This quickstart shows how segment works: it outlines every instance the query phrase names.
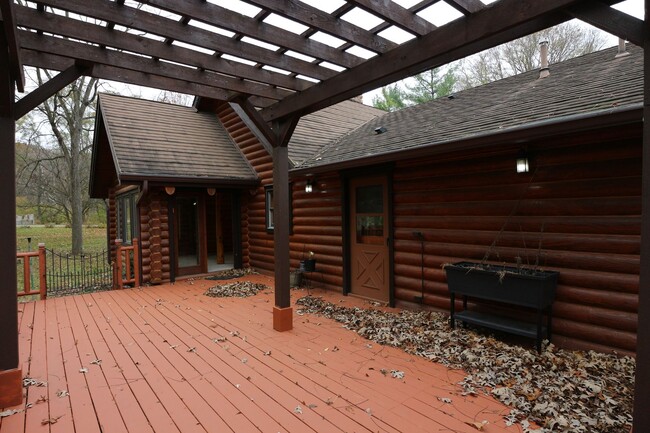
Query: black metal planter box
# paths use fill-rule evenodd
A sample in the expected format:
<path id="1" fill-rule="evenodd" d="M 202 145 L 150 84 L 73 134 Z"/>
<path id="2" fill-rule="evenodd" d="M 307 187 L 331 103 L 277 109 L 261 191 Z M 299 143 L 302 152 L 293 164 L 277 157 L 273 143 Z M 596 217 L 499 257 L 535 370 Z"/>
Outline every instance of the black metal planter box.
<path id="1" fill-rule="evenodd" d="M 545 333 L 550 342 L 551 336 L 552 305 L 555 298 L 555 294 L 559 273 L 554 271 L 544 271 L 469 262 L 461 262 L 445 266 L 449 291 L 451 296 L 450 319 L 453 328 L 456 320 L 536 339 L 537 350 L 541 352 L 541 343 Z M 537 313 L 536 323 L 524 322 L 490 314 L 467 310 L 467 297 L 487 300 L 535 309 Z M 455 313 L 455 299 L 457 294 L 463 296 L 463 312 Z M 542 324 L 544 313 L 547 317 L 546 327 Z"/>

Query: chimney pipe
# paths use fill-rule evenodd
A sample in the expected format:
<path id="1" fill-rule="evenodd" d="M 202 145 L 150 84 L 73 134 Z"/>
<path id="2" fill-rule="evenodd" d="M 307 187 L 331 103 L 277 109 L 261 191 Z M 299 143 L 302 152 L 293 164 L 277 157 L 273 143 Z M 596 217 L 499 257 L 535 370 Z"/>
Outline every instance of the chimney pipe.
<path id="1" fill-rule="evenodd" d="M 548 41 L 541 41 L 539 45 L 540 45 L 541 66 L 540 70 L 539 79 L 547 78 L 550 74 L 548 56 Z"/>
<path id="2" fill-rule="evenodd" d="M 618 48 L 618 52 L 615 58 L 623 57 L 628 55 L 631 54 L 627 51 L 626 40 L 623 38 L 619 38 Z"/>

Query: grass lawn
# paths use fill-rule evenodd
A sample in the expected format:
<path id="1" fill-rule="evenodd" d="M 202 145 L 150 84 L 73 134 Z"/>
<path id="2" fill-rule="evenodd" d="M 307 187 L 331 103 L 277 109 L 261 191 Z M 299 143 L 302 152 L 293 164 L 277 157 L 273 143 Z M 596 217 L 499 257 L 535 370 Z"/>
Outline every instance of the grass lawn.
<path id="1" fill-rule="evenodd" d="M 37 249 L 39 243 L 45 243 L 46 248 L 54 250 L 58 252 L 69 252 L 71 249 L 71 228 L 63 227 L 40 227 L 17 227 L 17 247 L 18 251 L 28 251 L 28 243 L 27 238 L 31 236 L 31 247 L 32 251 Z M 83 248 L 84 252 L 99 252 L 107 248 L 106 228 L 91 228 L 83 227 Z"/>

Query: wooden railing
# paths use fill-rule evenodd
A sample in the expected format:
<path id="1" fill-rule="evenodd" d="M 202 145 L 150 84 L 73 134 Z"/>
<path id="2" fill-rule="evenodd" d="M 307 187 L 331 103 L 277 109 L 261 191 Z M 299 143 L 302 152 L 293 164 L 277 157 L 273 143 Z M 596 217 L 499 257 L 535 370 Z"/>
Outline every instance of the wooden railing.
<path id="1" fill-rule="evenodd" d="M 139 247 L 138 238 L 133 238 L 131 246 L 123 246 L 121 238 L 115 241 L 116 247 L 116 260 L 114 284 L 114 289 L 123 289 L 125 285 L 130 285 L 133 287 L 139 285 L 140 277 L 139 254 Z"/>
<path id="2" fill-rule="evenodd" d="M 17 293 L 18 296 L 40 295 L 40 299 L 46 299 L 47 293 L 46 266 L 46 255 L 45 244 L 39 242 L 38 247 L 38 251 L 30 252 L 17 252 L 17 259 L 22 259 L 23 263 L 23 290 Z M 31 257 L 38 257 L 39 261 L 39 290 L 32 290 L 31 283 Z"/>

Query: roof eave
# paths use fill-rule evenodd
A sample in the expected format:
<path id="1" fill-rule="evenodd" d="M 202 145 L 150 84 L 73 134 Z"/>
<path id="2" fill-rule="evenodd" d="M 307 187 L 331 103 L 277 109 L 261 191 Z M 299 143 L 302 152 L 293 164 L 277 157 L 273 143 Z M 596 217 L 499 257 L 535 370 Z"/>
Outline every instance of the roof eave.
<path id="1" fill-rule="evenodd" d="M 499 143 L 510 142 L 524 143 L 547 136 L 553 136 L 570 133 L 580 132 L 633 123 L 642 121 L 643 107 L 642 103 L 634 103 L 626 106 L 542 120 L 498 131 L 493 130 L 463 138 L 439 142 L 404 150 L 393 151 L 364 157 L 305 167 L 299 167 L 290 171 L 291 176 L 309 175 L 313 174 L 392 162 L 461 150 L 477 149 Z"/>
<path id="2" fill-rule="evenodd" d="M 124 182 L 139 182 L 148 181 L 150 185 L 155 184 L 191 185 L 195 185 L 217 187 L 237 187 L 246 188 L 255 187 L 260 184 L 260 180 L 257 178 L 219 178 L 197 177 L 175 176 L 168 175 L 164 176 L 154 176 L 138 174 L 127 174 L 123 173 L 120 178 Z"/>

